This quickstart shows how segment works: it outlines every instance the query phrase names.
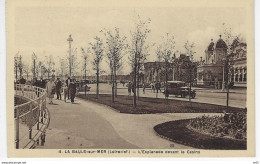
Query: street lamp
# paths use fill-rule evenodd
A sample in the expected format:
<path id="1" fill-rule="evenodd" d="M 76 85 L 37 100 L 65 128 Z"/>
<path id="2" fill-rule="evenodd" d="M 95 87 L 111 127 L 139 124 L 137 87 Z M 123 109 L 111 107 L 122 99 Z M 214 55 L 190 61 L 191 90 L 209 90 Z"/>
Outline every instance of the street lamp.
<path id="1" fill-rule="evenodd" d="M 72 70 L 71 66 L 72 68 L 71 63 L 71 43 L 73 40 L 70 34 L 69 37 L 67 40 L 69 43 L 69 68 L 70 78 L 71 76 L 71 68 Z"/>

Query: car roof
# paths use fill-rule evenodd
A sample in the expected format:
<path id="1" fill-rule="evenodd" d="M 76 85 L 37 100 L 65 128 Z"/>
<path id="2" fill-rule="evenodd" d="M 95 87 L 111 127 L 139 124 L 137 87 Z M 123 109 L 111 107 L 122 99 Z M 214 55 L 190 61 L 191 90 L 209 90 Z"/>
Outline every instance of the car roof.
<path id="1" fill-rule="evenodd" d="M 186 83 L 183 81 L 168 81 L 168 83 Z"/>

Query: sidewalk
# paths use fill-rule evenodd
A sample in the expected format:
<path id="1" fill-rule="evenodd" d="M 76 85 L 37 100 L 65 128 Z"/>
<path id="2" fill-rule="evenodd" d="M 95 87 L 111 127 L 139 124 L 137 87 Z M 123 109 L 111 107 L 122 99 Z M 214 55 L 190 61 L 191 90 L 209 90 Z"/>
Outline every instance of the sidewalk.
<path id="1" fill-rule="evenodd" d="M 83 100 L 76 98 L 76 104 L 67 103 L 57 100 L 55 101 L 56 105 L 48 105 L 51 117 L 50 125 L 46 133 L 46 142 L 44 146 L 36 147 L 43 149 L 53 149 L 76 148 L 90 148 L 97 149 L 102 148 L 113 149 L 133 149 L 137 148 L 156 149 L 162 149 L 166 148 L 170 150 L 170 146 L 173 142 L 163 139 L 156 135 L 153 129 L 155 125 L 168 121 L 198 117 L 204 114 L 189 113 L 187 114 L 184 113 L 180 114 L 177 113 L 173 114 L 168 113 L 164 114 L 125 114 L 119 113 L 106 106 Z M 178 144 L 174 144 L 175 149 L 191 148 L 186 146 Z"/>

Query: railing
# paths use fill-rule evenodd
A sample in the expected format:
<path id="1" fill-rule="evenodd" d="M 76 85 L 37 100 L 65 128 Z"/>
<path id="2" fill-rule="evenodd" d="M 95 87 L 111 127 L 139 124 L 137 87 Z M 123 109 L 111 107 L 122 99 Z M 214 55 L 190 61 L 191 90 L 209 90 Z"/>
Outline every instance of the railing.
<path id="1" fill-rule="evenodd" d="M 15 96 L 22 99 L 26 99 L 28 101 L 22 104 L 14 106 L 15 132 L 15 145 L 16 149 L 23 148 L 34 148 L 41 140 L 41 145 L 44 145 L 46 133 L 46 130 L 49 124 L 50 119 L 48 110 L 46 106 L 46 90 L 42 88 L 37 87 L 28 85 L 16 84 L 14 90 L 15 88 Z"/>

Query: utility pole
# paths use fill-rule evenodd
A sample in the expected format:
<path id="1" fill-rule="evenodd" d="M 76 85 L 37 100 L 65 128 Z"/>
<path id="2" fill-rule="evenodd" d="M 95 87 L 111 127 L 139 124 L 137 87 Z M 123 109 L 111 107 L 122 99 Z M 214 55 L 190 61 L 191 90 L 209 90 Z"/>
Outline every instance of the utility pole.
<path id="1" fill-rule="evenodd" d="M 69 43 L 69 74 L 71 78 L 72 69 L 71 56 L 71 44 L 73 41 L 72 37 L 71 36 L 70 34 L 69 37 L 67 40 Z"/>

